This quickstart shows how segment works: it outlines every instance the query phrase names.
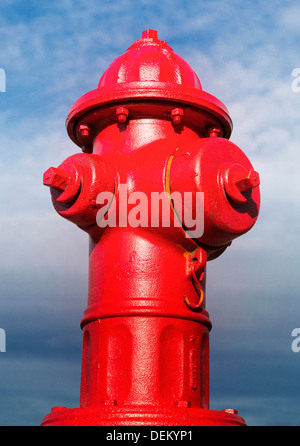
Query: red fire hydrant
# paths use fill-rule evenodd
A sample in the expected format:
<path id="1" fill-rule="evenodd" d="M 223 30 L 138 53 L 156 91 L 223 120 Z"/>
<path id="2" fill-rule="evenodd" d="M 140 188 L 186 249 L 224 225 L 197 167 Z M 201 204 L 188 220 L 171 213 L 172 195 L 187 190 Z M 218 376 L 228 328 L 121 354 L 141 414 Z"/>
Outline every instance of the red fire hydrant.
<path id="1" fill-rule="evenodd" d="M 157 39 L 157 31 L 145 30 L 141 39 L 134 42 L 125 53 L 117 58 L 102 76 L 97 89 L 84 95 L 72 107 L 66 123 L 68 134 L 84 153 L 70 156 L 57 168 L 50 168 L 44 175 L 44 184 L 50 187 L 54 207 L 59 214 L 77 225 L 90 235 L 89 286 L 88 306 L 81 322 L 83 333 L 82 372 L 80 408 L 55 408 L 43 420 L 43 425 L 105 425 L 109 426 L 140 425 L 245 425 L 244 421 L 235 410 L 209 411 L 209 334 L 211 323 L 205 307 L 206 263 L 223 253 L 233 239 L 247 232 L 255 224 L 259 209 L 259 176 L 243 152 L 229 140 L 232 124 L 227 109 L 219 100 L 202 90 L 199 79 L 189 65 L 170 48 L 166 42 Z"/>

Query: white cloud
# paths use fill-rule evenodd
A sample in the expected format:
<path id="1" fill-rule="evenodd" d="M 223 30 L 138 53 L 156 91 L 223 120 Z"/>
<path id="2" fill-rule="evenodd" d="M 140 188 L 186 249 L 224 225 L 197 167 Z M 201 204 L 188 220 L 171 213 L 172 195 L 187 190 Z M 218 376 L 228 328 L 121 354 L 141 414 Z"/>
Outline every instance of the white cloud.
<path id="1" fill-rule="evenodd" d="M 280 12 L 280 14 L 278 14 L 278 25 L 284 27 L 286 33 L 292 33 L 295 37 L 295 35 L 299 34 L 300 30 L 299 27 L 300 9 L 299 5 L 295 3 L 291 3 L 293 4 L 283 6 L 285 7 Z"/>

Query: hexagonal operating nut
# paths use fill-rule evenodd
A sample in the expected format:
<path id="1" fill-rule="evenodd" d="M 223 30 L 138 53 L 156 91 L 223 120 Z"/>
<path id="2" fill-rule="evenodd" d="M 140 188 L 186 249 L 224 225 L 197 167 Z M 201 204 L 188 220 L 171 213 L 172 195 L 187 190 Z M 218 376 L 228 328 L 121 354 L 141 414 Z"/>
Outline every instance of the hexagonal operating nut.
<path id="1" fill-rule="evenodd" d="M 247 198 L 242 193 L 259 186 L 260 182 L 259 174 L 251 168 L 247 168 L 239 164 L 234 164 L 228 168 L 223 175 L 223 183 L 225 190 L 227 194 L 235 203 L 239 204 L 243 204 L 247 202 Z"/>
<path id="2" fill-rule="evenodd" d="M 55 199 L 56 201 L 66 203 L 73 199 L 77 193 L 79 189 L 80 183 L 80 178 L 71 172 L 67 172 L 63 170 L 58 168 L 51 167 L 43 174 L 43 184 L 49 187 L 53 187 L 62 191 L 63 191 L 61 195 Z"/>
<path id="3" fill-rule="evenodd" d="M 60 169 L 52 167 L 51 167 L 44 173 L 43 178 L 43 184 L 47 186 L 56 188 L 61 190 L 65 190 L 69 178 L 68 173 Z"/>
<path id="4" fill-rule="evenodd" d="M 252 189 L 260 184 L 259 173 L 251 169 L 248 173 L 247 177 L 244 177 L 235 181 L 236 186 L 240 192 L 246 191 L 247 190 Z"/>

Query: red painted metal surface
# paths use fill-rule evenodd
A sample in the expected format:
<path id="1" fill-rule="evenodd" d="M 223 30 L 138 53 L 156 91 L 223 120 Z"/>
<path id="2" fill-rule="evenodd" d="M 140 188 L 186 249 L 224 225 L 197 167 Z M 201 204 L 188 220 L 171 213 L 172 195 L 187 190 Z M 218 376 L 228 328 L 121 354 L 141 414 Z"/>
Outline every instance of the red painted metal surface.
<path id="1" fill-rule="evenodd" d="M 147 30 L 127 51 L 113 62 L 101 78 L 97 89 L 84 95 L 72 107 L 66 123 L 69 136 L 84 152 L 67 158 L 58 168 L 50 168 L 44 175 L 44 184 L 50 187 L 54 207 L 61 216 L 76 224 L 90 235 L 88 306 L 81 322 L 83 334 L 82 373 L 80 407 L 72 409 L 56 407 L 44 419 L 42 425 L 245 425 L 244 420 L 234 410 L 214 411 L 209 409 L 209 334 L 211 323 L 205 307 L 206 262 L 220 255 L 234 239 L 248 231 L 256 221 L 259 209 L 259 177 L 242 151 L 229 141 L 232 125 L 227 109 L 220 101 L 202 90 L 199 79 L 189 65 L 164 42 L 157 39 L 157 31 Z M 161 193 L 160 208 L 154 208 L 153 201 Z M 197 215 L 200 208 L 202 228 L 196 227 L 200 221 Z M 164 214 L 166 208 L 169 212 L 167 225 Z M 199 193 L 204 201 L 196 201 Z"/>

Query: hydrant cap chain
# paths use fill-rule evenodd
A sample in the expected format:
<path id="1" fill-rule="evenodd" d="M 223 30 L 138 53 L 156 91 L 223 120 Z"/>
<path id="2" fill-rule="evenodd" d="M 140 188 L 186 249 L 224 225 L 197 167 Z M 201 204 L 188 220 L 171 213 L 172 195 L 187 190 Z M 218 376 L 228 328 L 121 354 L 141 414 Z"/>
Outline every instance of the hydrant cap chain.
<path id="1" fill-rule="evenodd" d="M 147 30 L 142 33 L 142 38 L 134 42 L 125 53 L 116 58 L 102 75 L 97 89 L 87 93 L 77 100 L 71 109 L 66 122 L 67 131 L 70 137 L 77 145 L 82 146 L 82 142 L 78 138 L 76 130 L 83 115 L 91 114 L 101 107 L 116 104 L 123 107 L 124 102 L 149 101 L 168 101 L 188 106 L 192 106 L 199 110 L 207 112 L 219 121 L 223 129 L 223 136 L 229 139 L 232 129 L 232 122 L 227 109 L 223 103 L 213 96 L 203 90 L 199 78 L 191 67 L 182 57 L 178 56 L 166 42 L 157 38 L 157 30 Z"/>

